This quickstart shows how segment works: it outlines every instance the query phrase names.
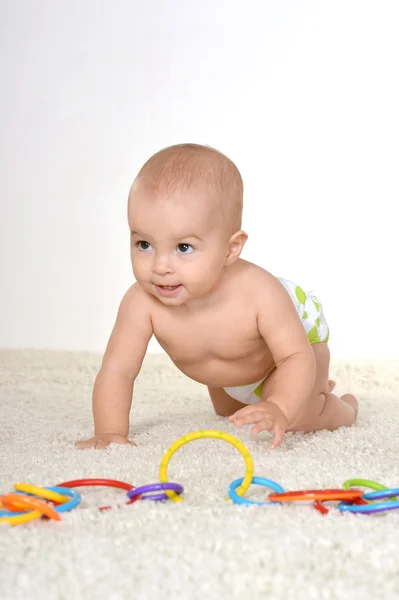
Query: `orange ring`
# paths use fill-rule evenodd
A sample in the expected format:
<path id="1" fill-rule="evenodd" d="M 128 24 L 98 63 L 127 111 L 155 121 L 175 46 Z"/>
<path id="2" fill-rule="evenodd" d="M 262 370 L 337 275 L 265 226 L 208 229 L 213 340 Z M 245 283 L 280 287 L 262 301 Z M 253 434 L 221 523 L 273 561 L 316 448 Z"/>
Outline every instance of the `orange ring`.
<path id="1" fill-rule="evenodd" d="M 362 496 L 364 492 L 360 490 L 324 489 L 326 490 L 303 490 L 281 493 L 273 493 L 269 495 L 269 500 L 273 502 L 284 502 L 307 501 L 317 500 L 322 501 L 344 500 L 348 502 L 353 502 Z"/>
<path id="2" fill-rule="evenodd" d="M 11 493 L 2 496 L 1 499 L 3 506 L 12 512 L 14 508 L 27 508 L 36 511 L 38 511 L 49 518 L 59 521 L 61 520 L 59 513 L 46 503 L 33 497 L 15 493 Z"/>

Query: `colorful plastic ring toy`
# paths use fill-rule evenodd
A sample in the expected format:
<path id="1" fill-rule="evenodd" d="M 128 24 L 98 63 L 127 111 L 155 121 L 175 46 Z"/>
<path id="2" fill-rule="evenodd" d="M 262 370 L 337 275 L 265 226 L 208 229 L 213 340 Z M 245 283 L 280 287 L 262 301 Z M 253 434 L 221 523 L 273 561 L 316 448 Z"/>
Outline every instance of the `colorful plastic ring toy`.
<path id="1" fill-rule="evenodd" d="M 321 514 L 325 515 L 329 513 L 329 509 L 326 508 L 323 504 L 324 501 L 323 501 L 318 500 L 314 501 L 313 505 Z M 351 504 L 360 505 L 365 505 L 369 503 L 361 497 L 357 499 Z"/>
<path id="2" fill-rule="evenodd" d="M 87 479 L 73 480 L 65 482 L 59 485 L 59 487 L 71 488 L 75 487 L 88 486 L 100 486 L 111 487 L 128 491 L 136 488 L 134 486 L 128 483 L 123 482 L 116 480 L 92 478 L 94 479 Z M 135 502 L 140 498 L 137 496 L 124 503 L 127 505 L 131 504 Z M 111 506 L 104 506 L 99 508 L 100 512 L 114 508 Z M 121 505 L 116 505 L 115 508 L 121 508 Z"/>
<path id="3" fill-rule="evenodd" d="M 391 501 L 385 502 L 379 502 L 369 503 L 365 506 L 359 506 L 342 502 L 338 505 L 338 509 L 342 512 L 363 513 L 368 514 L 393 510 L 399 509 L 399 501 Z M 396 488 L 393 493 L 398 494 L 398 490 Z"/>
<path id="4" fill-rule="evenodd" d="M 394 488 L 390 489 L 386 488 L 388 489 L 367 493 L 362 496 L 366 500 L 377 500 L 387 498 L 391 498 L 399 494 L 399 488 Z"/>
<path id="5" fill-rule="evenodd" d="M 352 502 L 363 496 L 363 492 L 359 490 L 325 489 L 323 490 L 301 490 L 276 494 L 276 493 L 269 495 L 269 500 L 273 502 L 288 502 L 316 500 L 324 501 L 345 500 L 349 502 Z"/>
<path id="6" fill-rule="evenodd" d="M 63 497 L 63 503 L 55 507 L 56 512 L 60 513 L 72 510 L 74 508 L 79 504 L 81 500 L 81 496 L 75 491 L 67 488 L 57 487 L 39 488 L 35 486 L 30 486 L 33 488 L 38 492 L 39 490 L 43 490 L 41 493 L 43 498 L 45 493 L 52 493 L 56 496 Z M 24 512 L 15 512 L 13 516 L 22 515 L 27 514 L 25 510 Z M 6 516 L 5 511 L 0 511 L 0 516 Z M 21 495 L 21 491 L 18 491 L 18 494 Z M 30 485 L 26 483 L 26 488 Z M 23 485 L 21 484 L 14 484 L 17 485 Z"/>
<path id="7" fill-rule="evenodd" d="M 1 499 L 3 506 L 8 509 L 15 507 L 18 508 L 25 508 L 30 509 L 35 512 L 39 512 L 42 515 L 55 520 L 60 521 L 61 519 L 60 515 L 56 511 L 56 510 L 46 503 L 34 497 L 15 493 L 2 495 Z"/>
<path id="8" fill-rule="evenodd" d="M 62 494 L 52 491 L 49 487 L 40 487 L 29 484 L 23 483 L 17 483 L 13 485 L 15 490 L 29 495 L 38 496 L 39 498 L 43 498 L 59 504 L 63 504 L 64 502 L 68 501 L 68 497 Z"/>
<path id="9" fill-rule="evenodd" d="M 42 517 L 42 513 L 36 510 L 32 510 L 24 513 L 18 513 L 11 516 L 9 512 L 1 511 L 5 516 L 0 516 L 0 522 L 6 522 L 13 526 L 26 523 L 31 521 Z"/>
<path id="10" fill-rule="evenodd" d="M 390 489 L 386 486 L 377 482 L 371 480 L 358 478 L 354 479 L 346 480 L 343 485 L 343 489 L 349 489 L 354 486 L 366 487 L 367 488 L 378 491 L 382 490 L 386 490 Z M 391 501 L 395 501 L 398 499 L 394 496 Z"/>
<path id="11" fill-rule="evenodd" d="M 228 492 L 230 497 L 235 503 L 239 504 L 250 505 L 254 505 L 261 506 L 273 504 L 272 502 L 258 502 L 247 499 L 239 496 L 236 492 L 237 487 L 242 484 L 244 478 L 239 478 L 232 482 L 229 487 Z M 279 493 L 284 493 L 284 489 L 277 483 L 271 480 L 260 477 L 255 476 L 252 480 L 251 484 L 257 484 L 271 489 Z"/>
<path id="12" fill-rule="evenodd" d="M 74 490 L 59 486 L 47 487 L 46 489 L 65 496 L 69 496 L 70 499 L 67 499 L 67 501 L 55 507 L 56 512 L 60 513 L 67 512 L 73 509 L 80 504 L 81 500 L 81 495 Z"/>
<path id="13" fill-rule="evenodd" d="M 358 479 L 352 479 L 346 480 L 343 484 L 343 489 L 350 490 L 354 486 L 369 487 L 367 488 L 378 490 L 383 489 L 387 489 L 386 486 L 370 480 L 356 478 Z M 314 502 L 314 506 L 322 515 L 328 514 L 329 510 L 323 505 L 322 501 L 317 500 Z M 363 505 L 367 504 L 367 501 L 360 498 L 352 504 Z"/>
<path id="14" fill-rule="evenodd" d="M 16 514 L 24 514 L 27 512 L 31 512 L 31 509 L 27 509 L 22 511 L 21 510 L 20 508 L 16 508 L 14 505 L 10 505 L 10 508 L 7 510 L 1 510 L 2 506 L 1 501 L 1 496 L 0 499 L 0 517 L 9 515 L 11 513 L 9 512 Z M 11 492 L 17 494 L 31 497 L 35 497 L 35 494 L 25 493 L 21 491 L 17 490 L 15 492 Z M 53 505 L 57 506 L 61 504 L 60 502 L 52 501 Z M 64 503 L 67 499 L 68 498 L 64 498 Z"/>
<path id="15" fill-rule="evenodd" d="M 142 495 L 142 499 L 147 499 L 156 501 L 163 500 L 167 500 L 168 498 L 167 494 L 163 493 L 161 494 L 157 494 L 143 495 L 157 490 L 171 490 L 177 493 L 177 494 L 181 494 L 184 490 L 183 486 L 176 483 L 168 482 L 166 483 L 157 483 L 145 485 L 138 487 L 133 490 L 130 490 L 127 494 L 128 498 L 133 498 L 139 495 Z"/>
<path id="16" fill-rule="evenodd" d="M 237 495 L 243 495 L 248 489 L 251 483 L 253 477 L 254 469 L 253 461 L 249 451 L 243 443 L 232 435 L 216 430 L 202 430 L 187 434 L 174 442 L 165 453 L 161 461 L 159 475 L 161 483 L 167 483 L 167 469 L 171 458 L 176 451 L 185 444 L 198 439 L 207 438 L 216 438 L 227 442 L 231 444 L 240 452 L 243 457 L 245 462 L 246 470 L 242 485 L 237 490 Z M 171 491 L 165 492 L 171 500 L 175 502 L 182 502 L 183 499 Z"/>
<path id="17" fill-rule="evenodd" d="M 375 490 L 382 490 L 389 489 L 385 485 L 375 482 L 371 480 L 359 478 L 355 478 L 347 480 L 343 483 L 343 489 L 347 490 L 355 486 L 366 487 Z"/>

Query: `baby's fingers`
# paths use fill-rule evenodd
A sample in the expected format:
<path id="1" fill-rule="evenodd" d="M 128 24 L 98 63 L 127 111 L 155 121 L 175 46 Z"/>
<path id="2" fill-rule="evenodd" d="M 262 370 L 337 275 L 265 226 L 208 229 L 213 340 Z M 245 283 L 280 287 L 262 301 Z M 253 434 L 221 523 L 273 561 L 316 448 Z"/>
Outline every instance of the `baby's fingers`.
<path id="1" fill-rule="evenodd" d="M 272 450 L 276 448 L 280 445 L 284 438 L 285 432 L 281 427 L 277 426 L 276 425 L 273 431 L 273 440 L 271 446 Z"/>
<path id="2" fill-rule="evenodd" d="M 273 431 L 273 440 L 271 446 L 273 449 L 277 447 L 283 441 L 285 433 L 284 429 L 277 425 L 273 424 L 272 419 L 265 418 L 258 422 L 256 426 L 251 429 L 251 434 L 256 435 L 266 430 L 269 431 Z"/>
<path id="3" fill-rule="evenodd" d="M 256 435 L 266 430 L 269 431 L 272 429 L 273 424 L 271 419 L 268 418 L 264 418 L 258 422 L 251 430 L 251 434 Z"/>
<path id="4" fill-rule="evenodd" d="M 254 410 L 255 406 L 250 405 L 240 409 L 233 414 L 229 418 L 230 421 L 235 422 L 235 421 L 248 413 L 250 413 Z"/>
<path id="5" fill-rule="evenodd" d="M 245 425 L 258 423 L 264 416 L 264 411 L 257 409 L 254 406 L 249 408 L 242 409 L 230 417 L 230 420 L 237 426 L 241 426 Z"/>

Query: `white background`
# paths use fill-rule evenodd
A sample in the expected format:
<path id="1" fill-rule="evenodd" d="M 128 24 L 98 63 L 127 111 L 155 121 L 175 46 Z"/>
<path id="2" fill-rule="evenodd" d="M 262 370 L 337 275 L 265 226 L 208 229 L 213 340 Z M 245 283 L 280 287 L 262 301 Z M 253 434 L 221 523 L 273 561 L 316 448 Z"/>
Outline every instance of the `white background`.
<path id="1" fill-rule="evenodd" d="M 398 248 L 399 84 L 399 5 L 398 1 L 336 0 L 327 1 L 185 0 L 3 0 L 0 5 L 1 51 L 0 138 L 0 346 L 104 351 L 121 297 L 132 282 L 125 200 L 131 183 L 140 166 L 153 153 L 167 145 L 188 141 L 213 145 L 235 160 L 245 180 L 244 228 L 250 236 L 243 257 L 320 295 L 331 327 L 331 350 L 336 357 L 399 358 Z M 159 351 L 158 344 L 150 342 L 149 351 Z"/>

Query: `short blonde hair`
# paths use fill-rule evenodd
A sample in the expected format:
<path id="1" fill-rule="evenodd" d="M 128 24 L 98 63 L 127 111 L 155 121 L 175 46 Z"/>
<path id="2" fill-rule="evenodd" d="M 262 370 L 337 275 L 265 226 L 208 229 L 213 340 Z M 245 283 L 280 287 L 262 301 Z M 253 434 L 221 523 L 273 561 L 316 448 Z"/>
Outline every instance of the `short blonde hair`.
<path id="1" fill-rule="evenodd" d="M 162 149 L 151 157 L 143 166 L 136 177 L 135 182 L 142 184 L 158 195 L 169 194 L 178 189 L 188 190 L 197 185 L 204 184 L 217 193 L 215 199 L 232 234 L 241 228 L 243 205 L 243 183 L 241 175 L 237 167 L 229 158 L 219 151 L 211 147 L 197 144 L 188 143 L 175 145 Z"/>

